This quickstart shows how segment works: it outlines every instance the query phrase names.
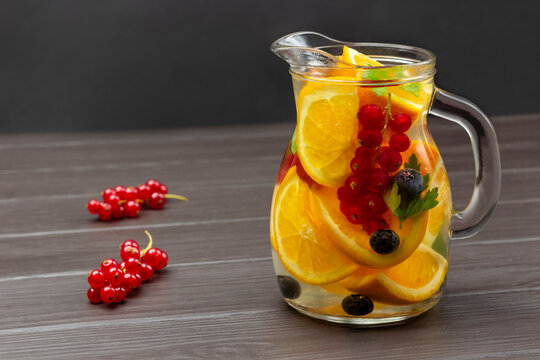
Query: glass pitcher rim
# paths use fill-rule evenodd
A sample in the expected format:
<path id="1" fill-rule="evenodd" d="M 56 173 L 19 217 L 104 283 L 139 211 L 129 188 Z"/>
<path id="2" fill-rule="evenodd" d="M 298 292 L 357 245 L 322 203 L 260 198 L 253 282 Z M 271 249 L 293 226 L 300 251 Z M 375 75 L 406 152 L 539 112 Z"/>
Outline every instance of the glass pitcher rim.
<path id="1" fill-rule="evenodd" d="M 318 33 L 304 31 L 283 36 L 272 43 L 270 50 L 289 63 L 291 75 L 300 77 L 309 80 L 336 83 L 363 83 L 376 84 L 380 86 L 421 81 L 433 77 L 436 72 L 435 66 L 436 56 L 432 51 L 414 46 L 390 43 L 368 42 L 345 42 L 333 39 Z M 379 60 L 391 60 L 399 63 L 377 66 L 364 66 L 348 64 L 339 60 L 336 51 L 329 51 L 335 49 L 342 49 L 344 45 L 356 50 L 363 49 L 360 52 Z M 329 70 L 351 71 L 360 70 L 368 73 L 384 70 L 390 70 L 404 75 L 394 78 L 374 80 L 362 78 L 339 79 L 316 75 Z M 336 64 L 342 63 L 347 65 L 347 67 L 311 64 L 304 64 L 295 62 L 299 57 L 286 57 L 282 55 L 288 51 L 294 52 L 303 51 L 318 52 L 323 53 L 323 57 L 331 56 L 336 60 Z M 287 45 L 287 39 L 296 36 L 310 35 L 315 34 L 329 43 L 311 47 L 293 44 Z M 392 57 L 383 53 L 395 53 Z M 374 52 L 366 51 L 366 49 L 379 50 Z"/>

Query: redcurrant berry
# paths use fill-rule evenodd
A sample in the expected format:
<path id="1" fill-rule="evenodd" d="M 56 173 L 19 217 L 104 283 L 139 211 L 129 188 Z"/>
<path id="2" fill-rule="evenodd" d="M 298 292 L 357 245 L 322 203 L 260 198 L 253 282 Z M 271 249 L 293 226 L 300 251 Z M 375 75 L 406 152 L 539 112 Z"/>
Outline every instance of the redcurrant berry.
<path id="1" fill-rule="evenodd" d="M 368 183 L 368 187 L 376 191 L 381 195 L 385 193 L 390 183 L 391 179 L 387 172 L 381 169 L 373 169 L 369 175 Z"/>
<path id="2" fill-rule="evenodd" d="M 131 291 L 136 289 L 139 285 L 139 281 L 135 275 L 136 274 L 126 273 L 124 275 L 123 286 L 127 291 Z"/>
<path id="3" fill-rule="evenodd" d="M 111 268 L 118 267 L 118 264 L 116 260 L 111 258 L 103 260 L 100 267 L 101 269 L 104 273 L 110 269 Z"/>
<path id="4" fill-rule="evenodd" d="M 105 279 L 104 274 L 101 270 L 95 269 L 89 273 L 88 280 L 88 282 L 92 288 L 100 288 L 104 286 L 105 284 Z"/>
<path id="5" fill-rule="evenodd" d="M 143 258 L 143 262 L 147 263 L 148 264 L 155 270 L 157 270 L 158 265 L 161 260 L 161 252 L 162 251 L 157 248 L 150 248 L 146 253 Z"/>
<path id="6" fill-rule="evenodd" d="M 360 207 L 355 205 L 352 205 L 347 208 L 346 212 L 346 216 L 349 222 L 358 225 L 362 223 L 364 217 L 364 213 Z"/>
<path id="7" fill-rule="evenodd" d="M 166 199 L 163 193 L 155 192 L 153 193 L 152 193 L 148 201 L 148 206 L 152 209 L 162 209 L 166 203 Z"/>
<path id="8" fill-rule="evenodd" d="M 127 239 L 121 244 L 120 249 L 124 248 L 125 247 L 130 246 L 135 248 L 139 250 L 140 248 L 139 244 L 134 240 L 132 239 Z"/>
<path id="9" fill-rule="evenodd" d="M 126 263 L 127 262 L 123 261 L 118 265 L 122 270 L 125 270 Z"/>
<path id="10" fill-rule="evenodd" d="M 362 197 L 360 203 L 362 208 L 370 215 L 379 215 L 385 212 L 388 208 L 384 200 L 380 194 L 373 192 L 369 192 Z"/>
<path id="11" fill-rule="evenodd" d="M 101 207 L 101 202 L 97 200 L 93 199 L 94 200 L 90 200 L 87 205 L 87 208 L 90 213 L 95 215 L 99 214 Z"/>
<path id="12" fill-rule="evenodd" d="M 123 200 L 125 195 L 125 187 L 123 185 L 119 185 L 115 187 L 114 190 L 119 197 Z"/>
<path id="13" fill-rule="evenodd" d="M 125 216 L 133 218 L 138 216 L 140 212 L 141 208 L 139 204 L 135 201 L 131 200 L 126 203 L 124 207 Z"/>
<path id="14" fill-rule="evenodd" d="M 367 159 L 368 161 L 372 161 L 374 156 L 376 152 L 376 149 L 372 148 L 364 147 L 366 146 L 360 146 L 362 147 L 358 147 L 355 152 L 355 157 L 365 159 Z"/>
<path id="15" fill-rule="evenodd" d="M 140 272 L 141 268 L 141 264 L 142 264 L 140 260 L 136 258 L 130 258 L 125 261 L 125 266 L 126 272 L 132 273 L 133 274 L 137 274 Z"/>
<path id="16" fill-rule="evenodd" d="M 96 288 L 90 287 L 87 292 L 87 296 L 90 302 L 94 304 L 101 303 L 100 288 Z"/>
<path id="17" fill-rule="evenodd" d="M 123 261 L 127 261 L 130 258 L 140 259 L 140 252 L 138 248 L 131 246 L 126 246 L 122 248 L 121 249 L 120 254 Z"/>
<path id="18" fill-rule="evenodd" d="M 349 203 L 344 202 L 340 202 L 340 211 L 343 215 L 347 216 L 347 210 L 350 205 Z"/>
<path id="19" fill-rule="evenodd" d="M 356 175 L 351 175 L 346 179 L 345 186 L 349 192 L 350 192 L 354 195 L 359 194 L 362 189 L 365 185 L 366 181 L 365 177 L 360 176 Z"/>
<path id="20" fill-rule="evenodd" d="M 311 186 L 317 183 L 308 175 L 301 163 L 299 159 L 298 157 L 295 162 L 296 168 L 297 173 L 300 179 L 307 183 L 310 187 Z M 159 192 L 162 194 L 166 194 L 167 193 L 163 193 Z"/>
<path id="21" fill-rule="evenodd" d="M 101 203 L 100 206 L 99 216 L 99 220 L 103 221 L 107 221 L 111 219 L 112 215 L 112 206 L 109 204 L 105 203 Z"/>
<path id="22" fill-rule="evenodd" d="M 374 148 L 380 145 L 382 141 L 382 135 L 380 131 L 379 130 L 371 129 L 365 129 L 361 131 L 360 131 L 358 135 L 358 138 L 362 146 L 364 146 L 370 148 Z"/>
<path id="23" fill-rule="evenodd" d="M 383 129 L 385 120 L 384 115 L 380 108 L 376 105 L 372 104 L 368 104 L 361 107 L 358 113 L 358 119 L 360 123 L 364 129 L 375 129 L 379 130 Z"/>
<path id="24" fill-rule="evenodd" d="M 410 115 L 403 113 L 399 113 L 390 119 L 389 123 L 391 128 L 396 132 L 400 133 L 404 133 L 411 127 L 412 121 Z"/>
<path id="25" fill-rule="evenodd" d="M 137 281 L 136 285 L 137 287 L 137 288 L 141 286 L 142 282 L 142 276 L 139 274 L 133 274 L 135 277 Z"/>
<path id="26" fill-rule="evenodd" d="M 410 141 L 409 137 L 405 134 L 401 133 L 396 133 L 391 136 L 391 137 L 389 141 L 389 145 L 393 148 L 400 152 L 404 152 L 408 149 L 410 145 Z"/>
<path id="27" fill-rule="evenodd" d="M 156 269 L 156 270 L 160 270 L 165 267 L 167 266 L 168 262 L 168 258 L 169 258 L 167 253 L 163 250 L 161 250 L 161 261 L 159 265 Z"/>
<path id="28" fill-rule="evenodd" d="M 369 171 L 371 167 L 372 162 L 367 158 L 359 157 L 355 157 L 351 160 L 350 165 L 350 167 L 353 173 L 358 175 Z"/>
<path id="29" fill-rule="evenodd" d="M 145 201 L 147 201 L 149 198 L 151 194 L 151 190 L 150 186 L 146 185 L 147 184 L 142 184 L 137 187 L 139 195 L 139 198 Z"/>
<path id="30" fill-rule="evenodd" d="M 375 218 L 370 218 L 366 220 L 363 224 L 364 230 L 370 235 L 377 230 L 388 228 L 388 224 L 382 218 L 374 217 Z"/>
<path id="31" fill-rule="evenodd" d="M 167 194 L 168 192 L 168 188 L 165 184 L 161 184 L 159 188 L 160 191 L 158 192 L 161 192 L 163 194 Z"/>
<path id="32" fill-rule="evenodd" d="M 120 303 L 126 299 L 127 293 L 126 289 L 122 286 L 118 286 L 120 287 L 116 287 L 116 297 L 114 301 L 116 303 Z"/>
<path id="33" fill-rule="evenodd" d="M 112 211 L 112 218 L 117 219 L 122 219 L 125 215 L 125 210 L 124 206 L 120 206 L 114 207 Z"/>
<path id="34" fill-rule="evenodd" d="M 391 147 L 386 146 L 380 148 L 380 153 L 377 158 L 377 162 L 382 169 L 389 172 L 393 172 L 397 171 L 400 167 L 402 163 L 402 158 L 399 152 Z"/>
<path id="35" fill-rule="evenodd" d="M 116 195 L 115 191 L 111 188 L 106 188 L 102 193 L 102 197 L 104 201 L 108 203 L 109 197 L 111 195 Z"/>
<path id="36" fill-rule="evenodd" d="M 108 285 L 108 286 L 101 288 L 100 295 L 102 301 L 108 304 L 109 304 L 115 301 L 117 293 L 116 288 Z"/>
<path id="37" fill-rule="evenodd" d="M 338 188 L 337 193 L 338 198 L 341 202 L 349 204 L 353 202 L 356 196 L 356 193 L 351 190 L 347 187 L 345 186 L 341 186 L 343 187 Z"/>
<path id="38" fill-rule="evenodd" d="M 130 186 L 125 189 L 125 193 L 124 197 L 128 202 L 132 200 L 135 201 L 139 197 L 138 190 L 138 189 L 132 186 Z"/>
<path id="39" fill-rule="evenodd" d="M 147 179 L 146 185 L 148 185 L 150 187 L 151 193 L 154 192 L 159 192 L 161 184 L 160 182 L 154 179 L 149 179 L 148 181 Z"/>
<path id="40" fill-rule="evenodd" d="M 111 285 L 115 287 L 116 287 L 122 284 L 124 276 L 124 273 L 120 267 L 112 267 L 110 268 L 104 272 L 105 280 Z"/>
<path id="41" fill-rule="evenodd" d="M 111 205 L 113 210 L 119 207 L 119 201 L 121 201 L 121 198 L 116 194 L 111 194 L 110 196 L 109 194 L 107 201 L 105 202 Z"/>
<path id="42" fill-rule="evenodd" d="M 154 271 L 151 265 L 146 263 L 142 263 L 141 265 L 141 269 L 139 273 L 141 275 L 143 283 L 144 282 L 150 280 L 153 276 L 154 275 Z"/>

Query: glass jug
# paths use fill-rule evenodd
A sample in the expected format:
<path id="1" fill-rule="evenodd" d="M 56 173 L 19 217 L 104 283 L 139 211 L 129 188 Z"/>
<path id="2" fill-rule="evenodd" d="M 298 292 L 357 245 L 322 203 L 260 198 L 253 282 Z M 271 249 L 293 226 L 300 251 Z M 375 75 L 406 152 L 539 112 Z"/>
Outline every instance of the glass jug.
<path id="1" fill-rule="evenodd" d="M 370 43 L 344 43 L 310 31 L 283 36 L 272 44 L 272 51 L 290 64 L 297 110 L 297 125 L 282 161 L 273 194 L 270 230 L 274 266 L 280 290 L 286 302 L 300 312 L 322 320 L 364 326 L 396 323 L 416 316 L 433 307 L 441 297 L 448 267 L 450 238 L 464 238 L 474 235 L 484 226 L 494 210 L 500 191 L 500 161 L 496 134 L 487 117 L 471 102 L 434 87 L 435 57 L 430 51 L 410 46 Z M 428 113 L 453 121 L 465 128 L 471 139 L 476 170 L 476 180 L 471 200 L 465 209 L 455 212 L 444 162 L 425 123 Z"/>

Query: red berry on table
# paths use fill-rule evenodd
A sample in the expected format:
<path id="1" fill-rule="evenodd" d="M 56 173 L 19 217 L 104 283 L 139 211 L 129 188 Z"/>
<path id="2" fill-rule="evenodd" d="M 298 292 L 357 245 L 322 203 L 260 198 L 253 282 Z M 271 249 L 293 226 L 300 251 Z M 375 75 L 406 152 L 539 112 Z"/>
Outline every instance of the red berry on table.
<path id="1" fill-rule="evenodd" d="M 124 276 L 124 273 L 120 267 L 112 267 L 110 268 L 104 272 L 105 280 L 111 285 L 115 287 L 116 287 L 122 284 Z"/>
<path id="2" fill-rule="evenodd" d="M 110 258 L 103 260 L 100 266 L 101 270 L 104 272 L 108 271 L 109 269 L 114 267 L 118 267 L 118 264 L 116 260 L 111 258 Z"/>
<path id="3" fill-rule="evenodd" d="M 106 188 L 102 193 L 102 197 L 104 201 L 104 202 L 108 202 L 109 196 L 112 195 L 116 195 L 116 192 L 111 188 Z"/>
<path id="4" fill-rule="evenodd" d="M 112 214 L 112 218 L 117 219 L 122 219 L 125 215 L 125 210 L 124 206 L 120 206 L 122 205 L 115 207 L 113 207 Z"/>
<path id="5" fill-rule="evenodd" d="M 99 220 L 104 221 L 109 221 L 112 217 L 112 206 L 109 204 L 105 203 L 101 203 L 100 206 L 99 216 Z"/>
<path id="6" fill-rule="evenodd" d="M 382 135 L 380 131 L 379 130 L 369 129 L 365 129 L 361 131 L 360 131 L 358 135 L 358 138 L 361 144 L 366 147 L 370 148 L 374 148 L 380 145 L 382 141 Z"/>
<path id="7" fill-rule="evenodd" d="M 130 186 L 125 189 L 124 199 L 128 201 L 128 202 L 133 200 L 134 201 L 138 199 L 139 197 L 138 189 L 132 186 Z"/>
<path id="8" fill-rule="evenodd" d="M 145 201 L 147 201 L 149 198 L 152 192 L 150 186 L 146 185 L 147 184 L 142 184 L 137 187 L 139 195 L 139 198 Z"/>
<path id="9" fill-rule="evenodd" d="M 144 282 L 150 280 L 153 276 L 154 275 L 154 271 L 151 265 L 147 263 L 142 263 L 141 266 L 141 271 L 138 273 L 141 275 L 143 283 Z"/>
<path id="10" fill-rule="evenodd" d="M 152 248 L 147 251 L 142 260 L 146 263 L 150 265 L 155 270 L 157 270 L 157 267 L 160 261 L 162 260 L 161 256 L 161 252 L 162 251 L 157 248 Z"/>
<path id="11" fill-rule="evenodd" d="M 381 169 L 373 169 L 369 175 L 368 182 L 368 187 L 380 193 L 380 194 L 384 194 L 390 185 L 391 179 L 387 172 Z"/>
<path id="12" fill-rule="evenodd" d="M 393 148 L 400 152 L 404 152 L 408 149 L 410 145 L 410 141 L 409 137 L 405 134 L 401 133 L 396 133 L 391 136 L 391 137 L 389 141 L 389 145 Z"/>
<path id="13" fill-rule="evenodd" d="M 142 280 L 142 276 L 139 274 L 133 274 L 135 277 L 137 281 L 137 288 L 140 287 L 143 281 Z"/>
<path id="14" fill-rule="evenodd" d="M 162 209 L 166 203 L 166 199 L 163 193 L 155 192 L 153 193 L 152 193 L 148 201 L 148 206 L 152 209 Z M 298 171 L 298 166 L 297 169 Z"/>
<path id="15" fill-rule="evenodd" d="M 120 206 L 119 203 L 122 199 L 116 194 L 111 194 L 110 196 L 109 194 L 107 201 L 104 201 L 107 203 L 111 205 L 113 209 L 113 210 L 119 207 Z"/>
<path id="16" fill-rule="evenodd" d="M 126 289 L 122 286 L 118 286 L 120 287 L 116 287 L 116 297 L 114 301 L 116 303 L 120 303 L 126 299 L 127 293 Z"/>
<path id="17" fill-rule="evenodd" d="M 100 288 L 104 286 L 105 284 L 105 279 L 104 274 L 101 270 L 97 269 L 95 269 L 89 273 L 88 280 L 89 285 L 93 288 Z"/>
<path id="18" fill-rule="evenodd" d="M 131 200 L 126 203 L 124 207 L 125 216 L 133 218 L 138 216 L 140 212 L 141 208 L 139 204 L 135 201 Z"/>
<path id="19" fill-rule="evenodd" d="M 117 294 L 116 288 L 108 285 L 102 288 L 101 287 L 100 296 L 102 301 L 108 304 L 112 303 L 115 301 Z"/>
<path id="20" fill-rule="evenodd" d="M 125 266 L 123 267 L 127 270 L 125 271 L 134 274 L 138 274 L 141 270 L 141 266 L 142 264 L 140 260 L 136 258 L 130 258 L 125 261 Z"/>
<path id="21" fill-rule="evenodd" d="M 369 216 L 376 215 L 380 215 L 389 209 L 388 208 L 382 196 L 378 193 L 373 192 L 369 192 L 362 197 L 360 201 L 361 208 L 365 210 Z"/>
<path id="22" fill-rule="evenodd" d="M 160 266 L 155 270 L 159 270 L 167 266 L 168 262 L 168 254 L 163 250 L 161 250 L 162 260 Z"/>
<path id="23" fill-rule="evenodd" d="M 125 270 L 125 265 L 126 265 L 125 261 L 122 261 L 118 266 L 123 270 Z"/>
<path id="24" fill-rule="evenodd" d="M 125 273 L 124 276 L 123 282 L 123 286 L 127 291 L 131 291 L 137 289 L 140 284 L 138 279 L 135 274 L 127 273 Z"/>
<path id="25" fill-rule="evenodd" d="M 361 107 L 358 113 L 358 119 L 360 123 L 364 129 L 375 129 L 379 130 L 383 129 L 385 121 L 384 115 L 380 108 L 376 105 L 372 104 L 368 104 Z"/>
<path id="26" fill-rule="evenodd" d="M 391 118 L 389 122 L 389 124 L 392 130 L 399 133 L 405 133 L 411 127 L 412 121 L 410 115 L 403 113 L 399 113 Z"/>
<path id="27" fill-rule="evenodd" d="M 161 184 L 159 188 L 159 192 L 161 192 L 163 194 L 167 194 L 168 192 L 168 188 L 165 184 Z"/>
<path id="28" fill-rule="evenodd" d="M 388 228 L 388 224 L 381 218 L 376 217 L 368 219 L 363 225 L 365 231 L 370 235 L 374 232 L 378 230 Z"/>
<path id="29" fill-rule="evenodd" d="M 398 170 L 401 166 L 402 162 L 402 158 L 399 152 L 391 147 L 386 146 L 380 148 L 380 153 L 377 158 L 377 162 L 382 169 L 389 172 L 394 172 Z"/>
<path id="30" fill-rule="evenodd" d="M 100 288 L 96 288 L 90 287 L 87 292 L 87 296 L 90 302 L 94 304 L 101 303 Z"/>
<path id="31" fill-rule="evenodd" d="M 147 179 L 146 186 L 147 184 L 150 188 L 151 192 L 159 192 L 161 184 L 160 182 L 154 179 L 149 179 L 148 181 Z"/>
<path id="32" fill-rule="evenodd" d="M 359 206 L 353 205 L 349 206 L 346 210 L 346 216 L 349 222 L 350 222 L 357 225 L 361 224 L 363 220 L 365 215 L 361 208 Z"/>
<path id="33" fill-rule="evenodd" d="M 125 193 L 125 187 L 123 185 L 119 185 L 115 187 L 114 190 L 117 196 L 118 195 L 123 201 Z"/>
<path id="34" fill-rule="evenodd" d="M 120 255 L 123 261 L 127 261 L 128 259 L 133 258 L 139 259 L 140 257 L 140 252 L 138 248 L 131 246 L 126 246 L 122 248 L 121 247 Z"/>
<path id="35" fill-rule="evenodd" d="M 121 244 L 120 249 L 124 248 L 125 247 L 130 246 L 135 248 L 139 250 L 140 248 L 139 244 L 134 240 L 132 239 L 127 239 Z"/>
<path id="36" fill-rule="evenodd" d="M 87 208 L 90 213 L 95 215 L 99 214 L 101 206 L 101 202 L 98 200 L 92 199 L 94 200 L 90 200 L 87 205 Z"/>

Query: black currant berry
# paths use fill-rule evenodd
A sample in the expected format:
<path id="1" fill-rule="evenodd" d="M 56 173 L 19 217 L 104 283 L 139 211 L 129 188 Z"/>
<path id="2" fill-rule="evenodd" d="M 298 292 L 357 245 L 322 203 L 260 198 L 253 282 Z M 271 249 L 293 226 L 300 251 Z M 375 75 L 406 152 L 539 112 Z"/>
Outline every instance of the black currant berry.
<path id="1" fill-rule="evenodd" d="M 393 230 L 387 229 L 379 229 L 372 233 L 370 237 L 370 245 L 373 250 L 377 253 L 383 255 L 389 254 L 393 252 L 399 248 L 400 241 L 399 237 Z"/>
<path id="2" fill-rule="evenodd" d="M 301 293 L 301 287 L 298 281 L 291 277 L 278 275 L 277 278 L 278 285 L 283 297 L 287 299 L 295 299 L 299 297 Z"/>
<path id="3" fill-rule="evenodd" d="M 351 294 L 343 299 L 342 303 L 342 307 L 345 312 L 350 315 L 359 316 L 367 315 L 373 311 L 374 307 L 373 301 L 369 297 L 361 295 L 355 294 Z"/>
<path id="4" fill-rule="evenodd" d="M 417 170 L 411 169 L 406 168 L 399 171 L 394 177 L 398 187 L 398 191 L 400 195 L 404 195 L 409 198 L 416 195 L 421 193 L 424 186 L 424 181 L 422 175 Z"/>

